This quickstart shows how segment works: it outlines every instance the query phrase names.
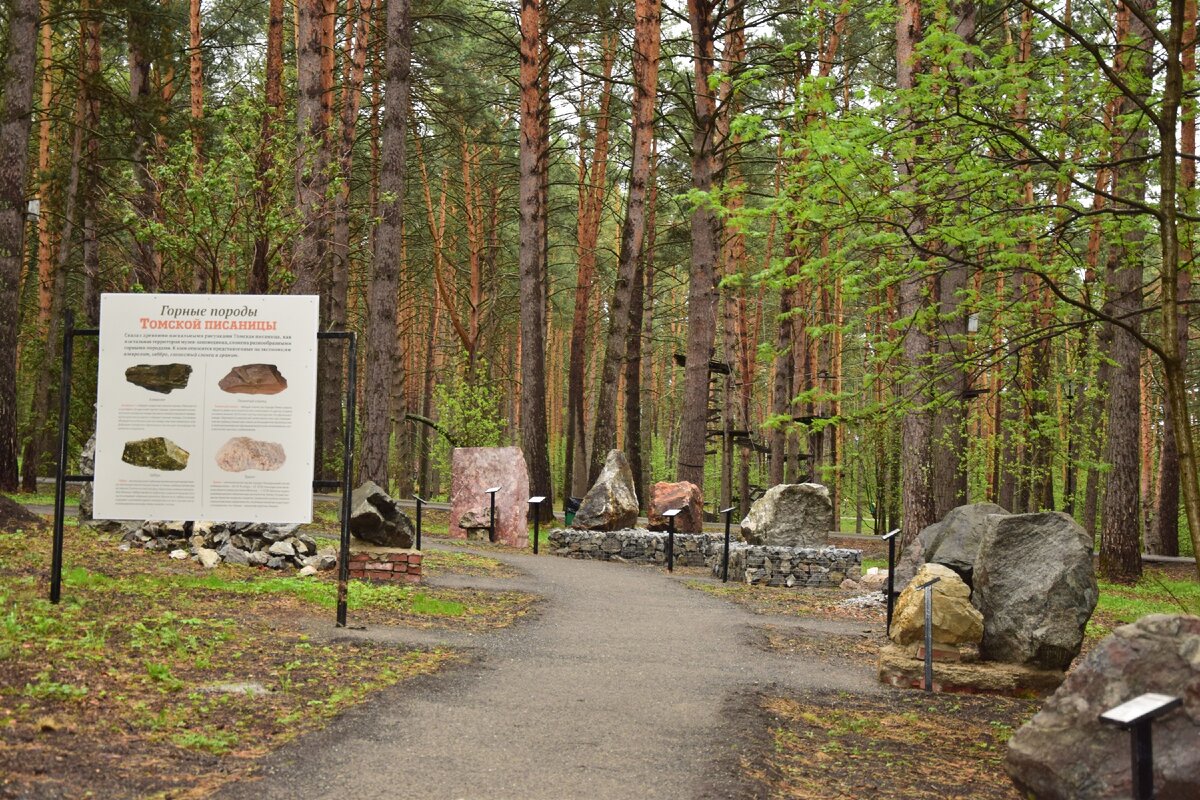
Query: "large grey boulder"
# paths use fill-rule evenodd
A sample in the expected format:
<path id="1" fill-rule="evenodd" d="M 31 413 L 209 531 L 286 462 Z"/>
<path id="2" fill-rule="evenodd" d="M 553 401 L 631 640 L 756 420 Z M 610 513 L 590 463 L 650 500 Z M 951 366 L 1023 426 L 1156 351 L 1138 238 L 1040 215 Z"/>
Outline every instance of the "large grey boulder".
<path id="1" fill-rule="evenodd" d="M 771 487 L 752 505 L 748 514 L 740 523 L 741 532 L 746 541 L 755 545 L 798 547 L 820 547 L 826 544 L 829 533 L 834 529 L 832 504 L 827 486 L 811 483 L 781 484 Z"/>
<path id="2" fill-rule="evenodd" d="M 975 566 L 972 601 L 984 615 L 984 629 L 980 652 L 986 659 L 1065 670 L 1080 651 L 1085 627 L 1098 599 L 1090 536 L 1069 516 L 1058 512 L 991 516 Z"/>
<path id="3" fill-rule="evenodd" d="M 615 449 L 609 451 L 600 474 L 585 496 L 571 526 L 583 530 L 610 531 L 632 528 L 636 525 L 639 507 L 636 489 L 628 462 L 623 452 Z"/>
<path id="4" fill-rule="evenodd" d="M 373 482 L 367 481 L 353 491 L 351 501 L 350 531 L 356 537 L 369 543 L 384 547 L 409 548 L 413 546 L 415 531 L 412 523 L 400 509 L 397 503 Z"/>
<path id="5" fill-rule="evenodd" d="M 1099 723 L 1100 713 L 1149 691 L 1182 698 L 1184 706 L 1153 723 L 1155 788 L 1157 800 L 1193 800 L 1200 797 L 1200 617 L 1177 615 L 1149 615 L 1130 625 L 1119 627 L 1081 661 L 1040 711 L 1010 739 L 1006 763 L 1008 774 L 1023 795 L 1049 800 L 1126 800 L 1131 797 L 1130 733 Z"/>
<path id="6" fill-rule="evenodd" d="M 949 511 L 943 519 L 924 528 L 913 542 L 906 547 L 897 565 L 897 573 L 894 586 L 905 586 L 923 563 L 934 563 L 949 567 L 959 574 L 968 586 L 972 586 L 974 568 L 984 536 L 988 528 L 988 518 L 994 514 L 1008 515 L 1008 511 L 994 503 L 979 503 L 960 506 Z"/>

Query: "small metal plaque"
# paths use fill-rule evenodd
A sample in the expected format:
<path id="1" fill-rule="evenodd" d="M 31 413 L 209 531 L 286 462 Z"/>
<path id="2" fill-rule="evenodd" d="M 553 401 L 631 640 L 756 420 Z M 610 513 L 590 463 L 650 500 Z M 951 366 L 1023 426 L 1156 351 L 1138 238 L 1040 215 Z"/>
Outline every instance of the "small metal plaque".
<path id="1" fill-rule="evenodd" d="M 412 499 L 418 502 L 423 503 L 427 502 L 425 499 L 415 494 L 411 495 Z"/>
<path id="2" fill-rule="evenodd" d="M 545 500 L 545 496 L 535 496 L 529 498 L 528 502 L 531 504 L 539 504 Z"/>
<path id="3" fill-rule="evenodd" d="M 496 486 L 485 490 L 485 493 L 489 493 L 490 494 L 498 492 L 501 488 L 500 486 Z"/>
<path id="4" fill-rule="evenodd" d="M 894 529 L 882 537 L 881 538 L 882 541 L 886 541 L 896 536 L 900 531 L 900 529 Z"/>
<path id="5" fill-rule="evenodd" d="M 718 513 L 724 514 L 729 513 L 735 510 L 735 507 L 730 507 L 728 508 L 723 509 Z"/>
<path id="6" fill-rule="evenodd" d="M 927 588 L 941 581 L 941 577 L 935 577 L 930 580 L 916 587 L 918 590 Z"/>
<path id="7" fill-rule="evenodd" d="M 684 509 L 680 508 L 668 510 L 663 512 L 662 516 L 667 517 L 673 517 L 679 514 Z"/>
<path id="8" fill-rule="evenodd" d="M 1183 704 L 1180 698 L 1157 693 L 1145 693 L 1108 710 L 1100 715 L 1100 722 L 1121 727 L 1129 727 L 1141 722 L 1154 719 L 1164 715 Z"/>

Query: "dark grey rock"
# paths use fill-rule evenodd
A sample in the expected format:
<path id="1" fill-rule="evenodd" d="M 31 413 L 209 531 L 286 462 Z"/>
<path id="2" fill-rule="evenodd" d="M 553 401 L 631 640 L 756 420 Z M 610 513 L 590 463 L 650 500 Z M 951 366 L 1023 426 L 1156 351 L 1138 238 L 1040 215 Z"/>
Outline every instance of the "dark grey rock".
<path id="1" fill-rule="evenodd" d="M 126 381 L 151 391 L 167 395 L 176 389 L 182 389 L 187 387 L 192 370 L 191 365 L 180 363 L 152 365 L 142 364 L 128 367 L 125 372 Z"/>
<path id="2" fill-rule="evenodd" d="M 637 495 L 628 461 L 623 452 L 615 449 L 609 451 L 600 474 L 585 496 L 571 526 L 579 530 L 612 531 L 634 527 L 637 522 L 639 507 Z"/>
<path id="3" fill-rule="evenodd" d="M 246 551 L 230 545 L 225 545 L 218 551 L 225 562 L 234 564 L 245 565 L 249 565 L 249 555 Z"/>
<path id="4" fill-rule="evenodd" d="M 973 585 L 974 566 L 985 534 L 988 528 L 988 517 L 994 514 L 1006 515 L 1010 513 L 1000 506 L 990 503 L 979 503 L 960 506 L 953 509 L 941 520 L 923 529 L 914 541 L 905 548 L 898 563 L 894 586 L 900 592 L 910 581 L 923 563 L 936 563 L 954 569 L 969 587 Z"/>
<path id="5" fill-rule="evenodd" d="M 267 566 L 272 569 L 283 569 L 288 563 L 285 558 L 278 556 L 270 557 L 267 563 Z"/>
<path id="6" fill-rule="evenodd" d="M 984 614 L 984 634 L 980 650 L 985 659 L 1065 670 L 1080 651 L 1085 627 L 1099 597 L 1092 556 L 1092 543 L 1086 532 L 1065 513 L 1049 512 L 1017 515 L 991 515 L 974 570 L 973 604 Z"/>
<path id="7" fill-rule="evenodd" d="M 415 535 L 415 529 L 411 521 L 400 509 L 397 503 L 373 482 L 368 481 L 355 489 L 351 499 L 350 531 L 355 537 L 375 545 L 386 547 L 408 548 L 412 547 Z"/>
<path id="8" fill-rule="evenodd" d="M 1130 757 L 1130 733 L 1099 723 L 1100 713 L 1148 691 L 1181 698 L 1184 706 L 1153 723 L 1153 748 L 1156 797 L 1160 800 L 1194 800 L 1200 796 L 1200 617 L 1178 615 L 1149 615 L 1130 625 L 1120 627 L 1087 654 L 1038 713 L 1010 739 L 1005 769 L 1022 795 L 1047 800 L 1124 800 L 1132 796 Z"/>

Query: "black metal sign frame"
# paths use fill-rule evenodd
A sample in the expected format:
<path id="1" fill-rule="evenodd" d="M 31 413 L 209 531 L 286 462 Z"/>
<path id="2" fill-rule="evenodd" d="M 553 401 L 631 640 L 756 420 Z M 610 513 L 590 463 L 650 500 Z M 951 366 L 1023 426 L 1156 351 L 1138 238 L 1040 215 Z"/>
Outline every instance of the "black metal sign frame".
<path id="1" fill-rule="evenodd" d="M 338 574 L 336 625 L 343 628 L 346 624 L 348 595 L 350 534 L 349 525 L 354 450 L 357 370 L 357 333 L 340 331 L 320 331 L 317 335 L 318 341 L 339 340 L 346 342 L 347 371 L 346 412 L 343 442 L 344 454 L 341 480 L 313 480 L 313 489 L 341 489 L 341 523 Z M 65 316 L 60 387 L 59 436 L 54 511 L 53 545 L 49 601 L 57 605 L 61 598 L 66 483 L 92 483 L 95 475 L 66 474 L 74 341 L 76 337 L 98 337 L 99 328 L 75 328 L 73 311 L 68 311 Z"/>

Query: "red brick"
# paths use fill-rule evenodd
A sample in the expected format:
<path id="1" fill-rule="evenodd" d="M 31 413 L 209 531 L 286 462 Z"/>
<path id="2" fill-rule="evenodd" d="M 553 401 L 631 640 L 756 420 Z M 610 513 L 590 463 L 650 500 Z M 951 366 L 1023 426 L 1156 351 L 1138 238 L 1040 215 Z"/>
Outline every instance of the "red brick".
<path id="1" fill-rule="evenodd" d="M 407 571 L 409 574 L 420 575 L 421 573 L 421 568 L 419 564 L 415 565 L 411 563 L 408 567 Z"/>
<path id="2" fill-rule="evenodd" d="M 392 564 L 385 562 L 371 562 L 366 564 L 365 569 L 369 571 L 392 571 Z"/>
<path id="3" fill-rule="evenodd" d="M 413 553 L 408 555 L 408 560 L 410 565 L 416 564 L 419 565 L 423 559 L 423 555 L 420 553 Z"/>

